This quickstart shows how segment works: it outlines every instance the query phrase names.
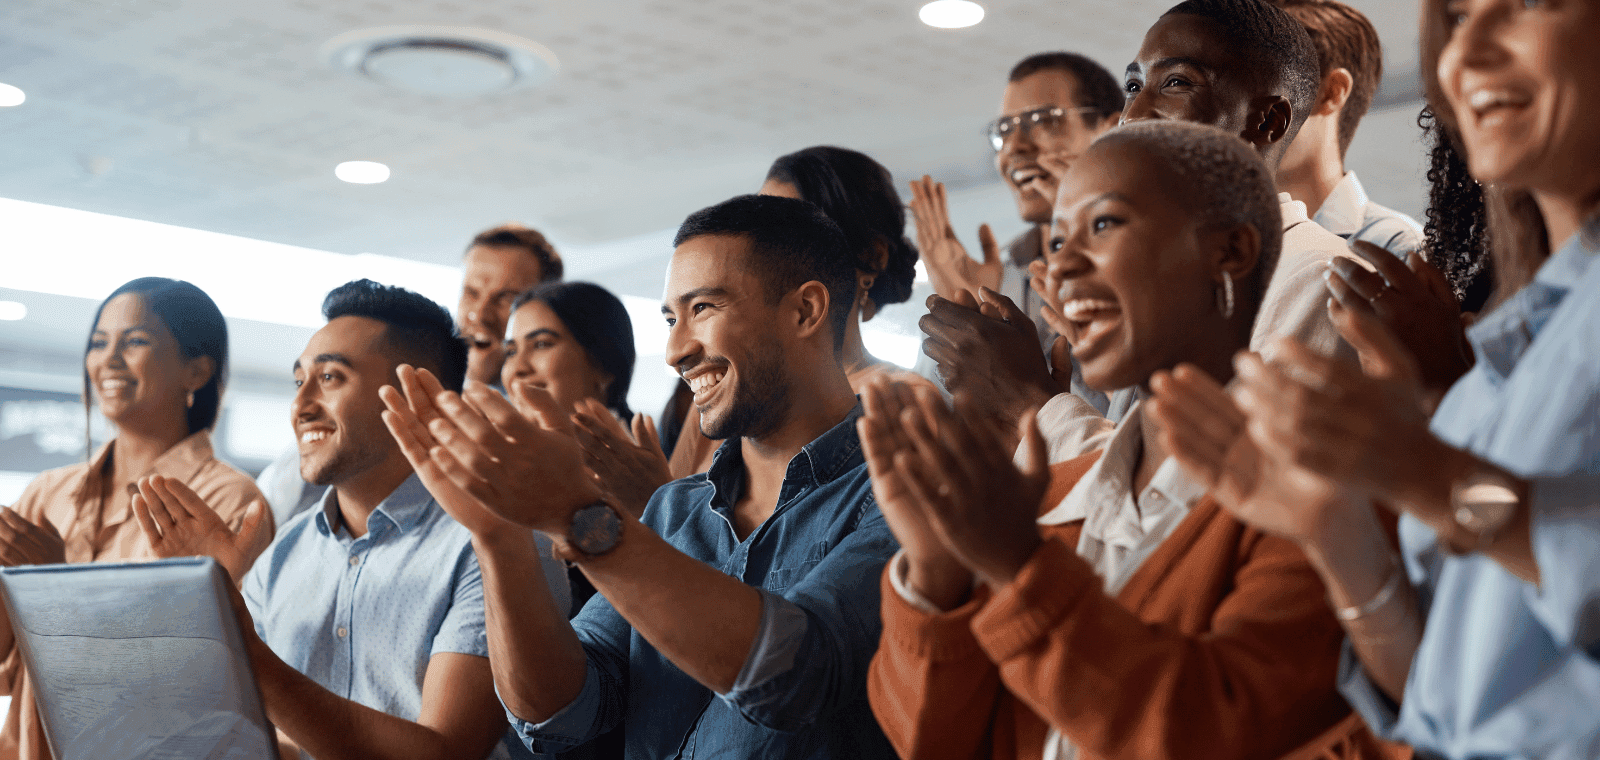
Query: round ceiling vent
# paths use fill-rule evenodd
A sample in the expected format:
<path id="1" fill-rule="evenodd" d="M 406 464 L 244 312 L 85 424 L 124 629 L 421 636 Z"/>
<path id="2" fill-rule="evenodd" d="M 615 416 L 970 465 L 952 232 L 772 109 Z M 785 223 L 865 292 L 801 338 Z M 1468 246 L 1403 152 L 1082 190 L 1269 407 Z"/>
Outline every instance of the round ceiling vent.
<path id="1" fill-rule="evenodd" d="M 430 96 L 469 97 L 487 95 L 539 84 L 554 76 L 559 66 L 556 56 L 544 46 L 524 38 L 489 29 L 424 25 L 406 25 L 359 30 L 337 36 L 324 45 L 320 55 L 328 65 L 370 78 L 387 86 Z"/>

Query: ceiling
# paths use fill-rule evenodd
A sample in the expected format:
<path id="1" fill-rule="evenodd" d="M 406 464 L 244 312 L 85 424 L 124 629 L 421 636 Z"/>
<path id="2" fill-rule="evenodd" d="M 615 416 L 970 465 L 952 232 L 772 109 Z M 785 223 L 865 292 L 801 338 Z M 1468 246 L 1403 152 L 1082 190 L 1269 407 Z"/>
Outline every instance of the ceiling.
<path id="1" fill-rule="evenodd" d="M 905 179 L 927 173 L 1003 202 L 979 128 L 994 110 L 1007 67 L 1028 53 L 1060 48 L 1082 51 L 1116 71 L 1130 58 L 1146 26 L 1173 0 L 986 0 L 987 18 L 973 29 L 939 31 L 916 21 L 920 0 L 746 0 L 541 2 L 517 0 L 6 0 L 0 3 L 0 79 L 28 92 L 27 104 L 0 111 L 0 195 L 337 252 L 370 252 L 452 264 L 472 232 L 511 219 L 539 227 L 564 249 L 576 275 L 623 271 L 634 257 L 662 255 L 659 231 L 672 228 L 691 210 L 755 188 L 773 156 L 811 144 L 830 143 L 863 149 Z M 454 99 L 402 93 L 322 64 L 317 50 L 335 35 L 370 27 L 420 22 L 497 29 L 541 42 L 558 56 L 561 70 L 547 85 L 494 96 Z M 1358 0 L 1387 42 L 1394 100 L 1414 100 L 1414 5 Z M 385 162 L 394 178 L 381 185 L 349 185 L 334 178 L 333 165 L 353 158 Z M 1416 199 L 1417 177 L 1404 172 L 1392 194 Z M 1396 140 L 1371 140 L 1375 167 L 1396 165 L 1382 155 Z"/>

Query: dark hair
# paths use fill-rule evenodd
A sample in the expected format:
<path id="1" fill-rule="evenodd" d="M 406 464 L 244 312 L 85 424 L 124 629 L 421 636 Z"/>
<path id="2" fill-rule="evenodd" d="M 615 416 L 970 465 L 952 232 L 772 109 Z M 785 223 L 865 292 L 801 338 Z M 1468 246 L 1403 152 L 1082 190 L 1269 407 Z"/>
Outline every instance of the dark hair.
<path id="1" fill-rule="evenodd" d="M 1529 190 L 1490 185 L 1481 187 L 1487 224 L 1489 265 L 1493 271 L 1493 293 L 1487 306 L 1492 308 L 1531 282 L 1538 269 L 1552 253 L 1544 218 Z M 1420 36 L 1420 69 L 1423 73 L 1425 99 L 1433 115 L 1450 134 L 1460 135 L 1453 112 L 1436 75 L 1441 54 L 1455 26 L 1444 0 L 1424 0 Z"/>
<path id="2" fill-rule="evenodd" d="M 1090 113 L 1094 118 L 1085 121 L 1095 127 L 1105 118 L 1119 116 L 1125 106 L 1125 96 L 1120 82 L 1106 69 L 1096 62 L 1080 54 L 1062 51 L 1032 54 L 1013 66 L 1008 77 L 1008 82 L 1015 82 L 1044 70 L 1054 70 L 1072 75 L 1077 83 L 1078 106 L 1095 109 Z"/>
<path id="3" fill-rule="evenodd" d="M 1163 16 L 1182 14 L 1204 18 L 1220 26 L 1226 37 L 1226 44 L 1247 63 L 1245 75 L 1269 77 L 1268 81 L 1287 98 L 1292 108 L 1291 123 L 1284 139 L 1285 144 L 1292 140 L 1314 106 L 1320 87 L 1319 67 L 1316 49 L 1305 27 L 1283 10 L 1260 0 L 1185 0 L 1167 11 Z"/>
<path id="4" fill-rule="evenodd" d="M 329 292 L 322 305 L 322 313 L 328 321 L 345 316 L 357 316 L 376 320 L 386 325 L 386 339 L 390 347 L 413 364 L 429 368 L 447 390 L 461 391 L 467 364 L 467 346 L 458 334 L 453 320 L 446 309 L 424 296 L 400 287 L 383 285 L 366 278 L 346 283 Z"/>
<path id="5" fill-rule="evenodd" d="M 793 185 L 802 199 L 817 205 L 839 225 L 856 257 L 855 269 L 877 275 L 867 295 L 879 307 L 908 300 L 912 292 L 918 251 L 905 236 L 905 207 L 897 194 L 890 171 L 865 154 L 852 150 L 829 146 L 815 146 L 782 156 L 772 163 L 766 178 Z M 880 270 L 876 264 L 876 249 L 880 243 L 887 249 L 886 265 Z"/>
<path id="6" fill-rule="evenodd" d="M 138 296 L 146 309 L 160 318 L 174 338 L 183 357 L 189 359 L 206 356 L 213 360 L 214 370 L 208 382 L 194 393 L 193 403 L 186 411 L 187 430 L 190 434 L 212 428 L 217 422 L 228 373 L 228 332 L 225 319 L 213 300 L 203 291 L 189 282 L 159 277 L 143 277 L 131 281 L 115 289 L 96 309 L 84 353 L 86 360 L 95 329 L 106 305 L 121 294 L 133 294 Z M 88 407 L 91 396 L 90 380 L 86 366 L 83 373 L 83 389 L 87 424 Z"/>
<path id="7" fill-rule="evenodd" d="M 540 283 L 560 281 L 565 270 L 561 257 L 543 234 L 533 229 L 513 223 L 508 223 L 482 232 L 475 236 L 469 245 L 467 250 L 477 246 L 519 248 L 525 250 L 537 259 L 540 265 Z"/>
<path id="8" fill-rule="evenodd" d="M 1449 281 L 1464 311 L 1476 311 L 1482 308 L 1488 296 L 1483 286 L 1489 275 L 1487 213 L 1483 192 L 1476 180 L 1470 175 L 1465 158 L 1458 147 L 1459 137 L 1437 117 L 1430 107 L 1425 106 L 1418 117 L 1418 125 L 1423 128 L 1429 147 L 1430 164 L 1427 173 L 1429 196 L 1424 233 L 1423 250 L 1428 260 L 1440 269 Z"/>
<path id="9" fill-rule="evenodd" d="M 1345 68 L 1352 76 L 1352 89 L 1339 115 L 1337 124 L 1340 155 L 1345 156 L 1361 120 L 1368 111 L 1382 75 L 1382 49 L 1378 34 L 1368 18 L 1357 10 L 1337 0 L 1268 0 L 1290 14 L 1304 26 L 1316 49 L 1320 66 L 1320 76 L 1324 78 L 1335 69 Z"/>
<path id="10" fill-rule="evenodd" d="M 1246 224 L 1256 229 L 1261 246 L 1255 268 L 1241 283 L 1240 311 L 1254 320 L 1282 249 L 1281 211 L 1272 173 L 1259 154 L 1236 135 L 1206 124 L 1179 121 L 1153 120 L 1130 123 L 1114 128 L 1096 140 L 1090 150 L 1118 144 L 1130 144 L 1145 150 L 1182 184 L 1178 192 L 1205 229 L 1231 229 Z"/>
<path id="11" fill-rule="evenodd" d="M 538 284 L 520 293 L 512 302 L 511 313 L 515 312 L 530 301 L 539 301 L 551 309 L 596 366 L 614 378 L 608 386 L 604 404 L 625 421 L 632 416 L 627 400 L 636 357 L 636 351 L 630 317 L 623 303 L 604 287 L 587 282 Z"/>
<path id="12" fill-rule="evenodd" d="M 742 195 L 692 213 L 678 229 L 673 242 L 674 248 L 693 238 L 710 235 L 725 235 L 745 238 L 749 243 L 748 253 L 741 264 L 763 282 L 770 304 L 812 280 L 822 283 L 830 296 L 829 318 L 832 325 L 835 351 L 841 350 L 854 296 L 856 271 L 854 257 L 839 226 L 818 207 L 807 201 L 774 196 Z"/>

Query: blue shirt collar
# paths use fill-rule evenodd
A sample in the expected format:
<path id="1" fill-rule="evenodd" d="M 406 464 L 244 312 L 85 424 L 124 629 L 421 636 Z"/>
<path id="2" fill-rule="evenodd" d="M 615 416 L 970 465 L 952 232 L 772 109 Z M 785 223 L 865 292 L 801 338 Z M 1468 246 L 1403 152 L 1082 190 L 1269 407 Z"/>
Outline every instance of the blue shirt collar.
<path id="1" fill-rule="evenodd" d="M 795 485 L 821 486 L 864 462 L 856 422 L 864 412 L 859 400 L 842 421 L 803 447 L 788 463 L 782 490 L 788 492 Z M 739 437 L 725 440 L 713 455 L 713 462 L 706 475 L 718 495 L 731 505 L 742 492 L 745 476 Z"/>
<path id="2" fill-rule="evenodd" d="M 434 499 L 416 474 L 413 473 L 376 507 L 368 519 L 368 535 L 376 535 L 381 524 L 391 525 L 403 533 L 418 524 L 427 513 Z M 323 496 L 314 518 L 317 530 L 324 536 L 332 536 L 334 532 L 332 526 L 338 523 L 336 488 L 329 488 Z"/>
<path id="3" fill-rule="evenodd" d="M 1486 377 L 1497 386 L 1503 383 L 1566 296 L 1589 272 L 1600 252 L 1600 216 L 1589 222 L 1541 266 L 1532 282 L 1470 328 L 1467 333 L 1479 360 L 1485 364 Z"/>

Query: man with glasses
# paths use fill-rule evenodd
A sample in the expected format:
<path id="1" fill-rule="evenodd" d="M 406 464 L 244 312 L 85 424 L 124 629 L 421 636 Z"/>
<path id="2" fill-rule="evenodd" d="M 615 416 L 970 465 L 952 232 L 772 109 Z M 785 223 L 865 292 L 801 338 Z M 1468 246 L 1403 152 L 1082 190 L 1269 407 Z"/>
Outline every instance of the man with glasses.
<path id="1" fill-rule="evenodd" d="M 985 401 L 989 414 L 1013 426 L 1025 412 L 1069 388 L 1101 413 L 1107 412 L 1107 397 L 1080 384 L 1064 342 L 1053 354 L 1054 375 L 1032 350 L 1051 356 L 1057 335 L 1041 318 L 1041 299 L 1029 286 L 1028 264 L 1042 258 L 1059 179 L 1094 139 L 1116 124 L 1125 100 L 1119 83 L 1104 67 L 1077 53 L 1051 52 L 1032 55 L 1013 66 L 1002 99 L 999 118 L 989 124 L 987 134 L 1001 180 L 1013 194 L 1020 217 L 1031 226 L 1006 245 L 1003 255 L 988 225 L 978 228 L 983 261 L 971 258 L 949 223 L 945 187 L 926 176 L 911 183 L 919 249 L 936 294 L 928 300 L 929 314 L 922 319 L 925 358 L 918 364 L 918 372 L 941 383 L 952 393 L 964 390 Z M 986 297 L 979 289 L 987 288 L 1010 301 Z"/>

